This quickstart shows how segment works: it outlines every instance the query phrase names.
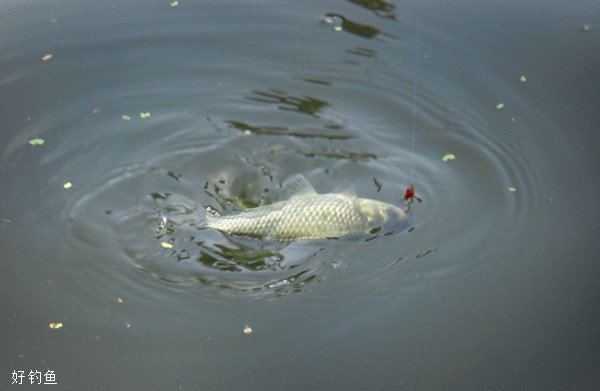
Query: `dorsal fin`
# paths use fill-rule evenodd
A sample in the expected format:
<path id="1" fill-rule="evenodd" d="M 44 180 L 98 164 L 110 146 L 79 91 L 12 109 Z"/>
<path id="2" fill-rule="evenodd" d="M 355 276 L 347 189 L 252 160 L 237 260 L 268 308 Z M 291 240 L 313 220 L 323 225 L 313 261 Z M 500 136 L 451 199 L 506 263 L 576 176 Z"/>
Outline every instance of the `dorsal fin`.
<path id="1" fill-rule="evenodd" d="M 298 174 L 289 178 L 282 183 L 282 189 L 278 197 L 280 200 L 284 200 L 294 196 L 300 195 L 311 194 L 317 194 L 313 187 L 303 175 Z"/>

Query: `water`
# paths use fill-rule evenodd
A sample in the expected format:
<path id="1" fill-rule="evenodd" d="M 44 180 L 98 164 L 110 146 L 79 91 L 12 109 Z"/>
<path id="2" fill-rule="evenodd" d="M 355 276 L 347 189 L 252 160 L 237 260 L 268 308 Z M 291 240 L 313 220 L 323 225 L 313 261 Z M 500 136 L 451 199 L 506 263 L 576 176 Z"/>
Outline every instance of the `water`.
<path id="1" fill-rule="evenodd" d="M 54 370 L 60 389 L 401 389 L 593 389 L 599 385 L 598 325 L 598 167 L 600 7 L 592 1 L 507 3 L 383 2 L 201 2 L 66 2 L 8 1 L 0 14 L 0 75 L 1 281 L 1 385 L 10 384 L 12 371 Z M 201 226 L 205 205 L 226 212 L 277 200 L 283 181 L 303 173 L 320 193 L 352 189 L 360 196 L 397 204 L 411 179 L 422 202 L 414 204 L 411 230 L 358 239 L 279 243 L 227 237 Z M 411 130 L 415 102 L 416 126 L 414 151 Z M 62 322 L 63 328 L 50 330 L 50 322 Z M 44 139 L 44 145 L 29 145 L 34 138 Z M 413 95 L 416 62 L 417 95 Z M 451 152 L 455 160 L 441 160 Z"/>

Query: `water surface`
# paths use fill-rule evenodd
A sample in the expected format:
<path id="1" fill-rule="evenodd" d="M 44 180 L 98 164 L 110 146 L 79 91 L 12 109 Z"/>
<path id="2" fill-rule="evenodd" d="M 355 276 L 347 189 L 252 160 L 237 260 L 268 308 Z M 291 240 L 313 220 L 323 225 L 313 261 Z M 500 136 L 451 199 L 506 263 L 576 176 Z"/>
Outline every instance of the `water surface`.
<path id="1" fill-rule="evenodd" d="M 365 389 L 592 389 L 599 385 L 598 325 L 598 167 L 600 9 L 593 1 L 508 3 L 504 4 L 370 1 L 244 2 L 52 2 L 7 2 L 0 16 L 0 170 L 3 202 L 0 207 L 2 338 L 2 384 L 10 384 L 12 370 L 55 370 L 59 387 L 66 389 Z M 303 173 L 319 193 L 350 190 L 361 196 L 400 205 L 404 188 L 412 182 L 423 202 L 413 204 L 410 230 L 355 239 L 281 242 L 227 236 L 201 226 L 206 205 L 226 213 L 278 200 L 287 177 Z M 49 329 L 50 322 L 62 322 L 62 329 Z"/>

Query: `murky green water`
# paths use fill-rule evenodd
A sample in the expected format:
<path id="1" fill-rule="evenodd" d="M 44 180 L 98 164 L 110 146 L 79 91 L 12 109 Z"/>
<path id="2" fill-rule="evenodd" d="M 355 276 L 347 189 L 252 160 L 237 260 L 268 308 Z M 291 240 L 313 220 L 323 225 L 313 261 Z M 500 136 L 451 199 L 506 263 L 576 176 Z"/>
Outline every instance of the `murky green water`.
<path id="1" fill-rule="evenodd" d="M 600 63 L 600 8 L 594 1 L 484 3 L 361 1 L 252 2 L 204 1 L 56 2 L 10 1 L 0 11 L 0 178 L 2 182 L 0 283 L 1 333 L 0 388 L 10 387 L 12 371 L 24 371 L 23 383 L 29 384 L 29 371 L 54 371 L 59 389 L 545 389 L 592 389 L 600 385 L 598 344 L 598 203 Z M 276 201 L 287 177 L 303 173 L 319 193 L 353 190 L 357 195 L 399 205 L 405 187 L 412 182 L 423 202 L 413 204 L 410 230 L 355 239 L 278 242 L 228 236 L 201 226 L 206 205 L 225 212 Z"/>

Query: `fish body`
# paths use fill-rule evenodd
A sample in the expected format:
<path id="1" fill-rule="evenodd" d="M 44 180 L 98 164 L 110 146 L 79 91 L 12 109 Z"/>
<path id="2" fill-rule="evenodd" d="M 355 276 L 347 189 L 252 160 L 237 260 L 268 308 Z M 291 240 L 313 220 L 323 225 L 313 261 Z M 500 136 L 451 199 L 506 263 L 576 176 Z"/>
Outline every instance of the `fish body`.
<path id="1" fill-rule="evenodd" d="M 350 235 L 357 235 L 378 232 L 383 229 L 403 228 L 406 224 L 407 216 L 404 210 L 391 204 L 343 193 L 332 193 L 322 194 L 316 193 L 306 181 L 302 191 L 286 200 L 267 205 L 249 209 L 237 214 L 220 217 L 206 213 L 206 226 L 217 229 L 226 233 L 262 238 L 268 238 L 283 240 L 337 238 Z"/>

